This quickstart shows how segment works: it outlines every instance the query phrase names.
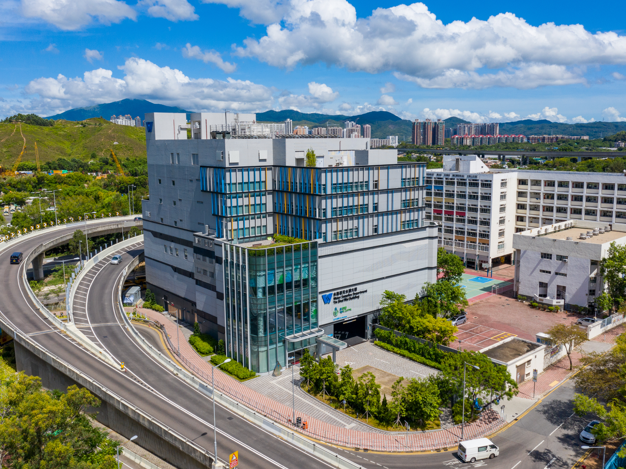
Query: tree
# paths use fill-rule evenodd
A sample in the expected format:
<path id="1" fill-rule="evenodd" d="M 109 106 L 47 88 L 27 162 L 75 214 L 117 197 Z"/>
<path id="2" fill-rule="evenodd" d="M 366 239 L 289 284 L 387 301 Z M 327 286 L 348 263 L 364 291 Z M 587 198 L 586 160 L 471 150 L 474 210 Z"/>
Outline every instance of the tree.
<path id="1" fill-rule="evenodd" d="M 461 258 L 454 254 L 448 252 L 443 248 L 438 248 L 437 257 L 437 267 L 438 281 L 443 280 L 456 284 L 460 283 L 465 268 Z"/>
<path id="2" fill-rule="evenodd" d="M 581 362 L 581 369 L 576 375 L 575 380 L 577 388 L 584 394 L 588 396 L 593 396 L 603 402 L 610 402 L 614 400 L 618 400 L 626 404 L 626 335 L 620 335 L 617 339 L 615 347 L 607 353 L 603 354 L 594 352 L 582 357 Z"/>
<path id="3" fill-rule="evenodd" d="M 406 415 L 414 421 L 422 424 L 422 427 L 425 427 L 427 422 L 433 421 L 438 418 L 440 413 L 439 408 L 441 405 L 441 399 L 436 384 L 427 379 L 421 379 L 411 378 L 407 387 L 405 395 L 406 405 Z"/>
<path id="4" fill-rule="evenodd" d="M 353 371 L 349 364 L 341 369 L 340 375 L 340 379 L 337 390 L 336 397 L 342 402 L 348 403 L 351 405 L 353 404 L 356 397 L 356 390 L 355 381 L 352 373 Z M 345 404 L 343 404 L 344 408 L 345 410 Z"/>
<path id="5" fill-rule="evenodd" d="M 588 340 L 586 331 L 575 324 L 566 325 L 562 324 L 557 324 L 548 330 L 547 333 L 555 345 L 563 346 L 570 363 L 570 370 L 574 369 L 571 356 L 572 352 L 578 348 L 583 343 Z"/>
<path id="6" fill-rule="evenodd" d="M 626 437 L 626 406 L 623 402 L 615 401 L 609 402 L 606 406 L 602 404 L 595 398 L 591 398 L 585 395 L 577 394 L 574 399 L 575 411 L 579 416 L 584 416 L 590 413 L 594 414 L 600 418 L 602 422 L 594 427 L 592 431 L 600 444 L 610 439 L 621 440 Z M 619 452 L 619 457 L 626 457 L 626 447 Z"/>
<path id="7" fill-rule="evenodd" d="M 392 401 L 390 407 L 391 410 L 396 417 L 395 424 L 399 425 L 401 421 L 401 417 L 405 415 L 406 409 L 406 389 L 403 383 L 404 379 L 405 378 L 401 377 L 396 380 L 392 386 Z"/>
<path id="8" fill-rule="evenodd" d="M 365 411 L 366 416 L 368 419 L 370 414 L 378 409 L 380 404 L 380 385 L 376 383 L 374 374 L 370 372 L 366 372 L 357 379 L 359 384 L 357 393 L 358 393 L 357 397 L 361 408 Z"/>
<path id="9" fill-rule="evenodd" d="M 322 389 L 323 395 L 326 394 L 334 395 L 337 387 L 338 378 L 335 371 L 335 364 L 330 356 L 320 360 L 319 365 L 319 371 L 318 371 L 315 384 L 318 391 Z"/>
<path id="10" fill-rule="evenodd" d="M 607 292 L 603 292 L 602 294 L 595 298 L 594 303 L 597 309 L 601 314 L 612 309 L 615 303 L 613 299 Z"/>
<path id="11" fill-rule="evenodd" d="M 626 246 L 618 246 L 614 241 L 610 246 L 606 255 L 601 264 L 600 273 L 607 284 L 608 289 L 608 293 L 613 300 L 616 307 L 617 307 L 626 300 Z"/>
<path id="12" fill-rule="evenodd" d="M 435 317 L 443 317 L 448 318 L 459 314 L 462 306 L 467 306 L 468 302 L 466 298 L 465 291 L 460 285 L 446 280 L 440 280 L 433 284 L 427 282 L 423 288 L 421 296 L 416 296 L 415 302 L 421 302 L 422 308 L 429 314 Z"/>
<path id="13" fill-rule="evenodd" d="M 307 381 L 307 387 L 309 387 L 311 379 L 315 380 L 317 372 L 317 363 L 310 353 L 308 349 L 304 349 L 302 357 L 300 361 L 300 376 Z"/>
<path id="14" fill-rule="evenodd" d="M 93 251 L 93 241 L 89 239 L 89 246 L 85 246 L 86 242 L 85 234 L 80 230 L 76 230 L 73 235 L 72 239 L 68 242 L 68 249 L 71 254 L 76 255 L 84 255 L 89 252 Z"/>
<path id="15" fill-rule="evenodd" d="M 306 154 L 306 166 L 309 167 L 315 167 L 316 165 L 316 157 L 315 152 L 311 149 L 309 149 Z"/>

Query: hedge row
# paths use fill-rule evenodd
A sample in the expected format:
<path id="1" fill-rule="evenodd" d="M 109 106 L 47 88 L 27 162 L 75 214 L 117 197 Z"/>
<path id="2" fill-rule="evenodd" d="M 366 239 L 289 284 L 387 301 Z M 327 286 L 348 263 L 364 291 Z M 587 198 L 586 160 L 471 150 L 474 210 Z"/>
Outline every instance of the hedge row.
<path id="1" fill-rule="evenodd" d="M 190 345 L 202 356 L 207 356 L 213 354 L 214 348 L 210 343 L 213 339 L 209 336 L 205 334 L 194 334 L 190 336 L 189 341 Z"/>
<path id="2" fill-rule="evenodd" d="M 256 376 L 255 372 L 246 368 L 238 362 L 233 360 L 221 366 L 220 365 L 220 369 L 237 378 L 240 380 L 245 380 Z M 223 355 L 214 355 L 210 358 L 213 365 L 218 365 L 224 362 L 227 357 Z"/>
<path id="3" fill-rule="evenodd" d="M 400 355 L 417 362 L 436 369 L 441 370 L 442 368 L 441 364 L 436 363 L 416 354 L 408 352 L 383 342 L 375 341 L 374 344 L 384 349 L 389 351 Z"/>
<path id="4" fill-rule="evenodd" d="M 152 302 L 144 302 L 142 307 L 149 309 L 151 309 L 158 312 L 164 312 L 164 308 L 156 303 Z"/>
<path id="5" fill-rule="evenodd" d="M 383 329 L 377 328 L 374 333 L 378 340 L 394 347 L 412 354 L 417 355 L 430 362 L 441 364 L 445 357 L 447 352 L 441 350 L 435 346 L 413 340 L 404 336 L 398 336 L 392 331 L 387 331 Z"/>

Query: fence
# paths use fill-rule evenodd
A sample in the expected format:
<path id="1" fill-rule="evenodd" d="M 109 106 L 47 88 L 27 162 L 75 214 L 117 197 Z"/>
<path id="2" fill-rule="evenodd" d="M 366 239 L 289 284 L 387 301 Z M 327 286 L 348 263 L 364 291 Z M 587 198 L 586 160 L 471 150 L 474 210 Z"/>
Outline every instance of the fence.
<path id="1" fill-rule="evenodd" d="M 623 323 L 624 323 L 624 314 L 614 314 L 610 316 L 587 327 L 587 336 L 589 340 L 590 340 L 602 334 L 607 331 L 612 329 Z"/>

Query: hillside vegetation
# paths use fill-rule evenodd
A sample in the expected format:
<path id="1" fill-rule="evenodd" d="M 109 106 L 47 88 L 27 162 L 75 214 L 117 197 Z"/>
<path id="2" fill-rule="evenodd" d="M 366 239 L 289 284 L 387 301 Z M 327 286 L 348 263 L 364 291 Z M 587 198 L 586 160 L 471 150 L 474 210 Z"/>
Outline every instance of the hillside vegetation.
<path id="1" fill-rule="evenodd" d="M 35 163 L 36 159 L 35 148 L 36 143 L 41 164 L 62 158 L 67 160 L 76 159 L 86 162 L 95 158 L 110 157 L 109 149 L 113 149 L 119 159 L 131 158 L 146 158 L 145 129 L 118 125 L 99 118 L 78 122 L 59 120 L 52 126 L 31 125 L 24 123 L 0 123 L 0 166 L 10 169 L 17 160 L 24 145 L 24 139 L 26 144 L 21 161 Z"/>

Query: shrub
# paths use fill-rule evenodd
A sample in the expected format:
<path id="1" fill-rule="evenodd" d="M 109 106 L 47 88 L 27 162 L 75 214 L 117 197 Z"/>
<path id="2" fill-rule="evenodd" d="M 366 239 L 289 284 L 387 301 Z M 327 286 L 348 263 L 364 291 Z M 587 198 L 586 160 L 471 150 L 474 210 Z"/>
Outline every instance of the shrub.
<path id="1" fill-rule="evenodd" d="M 379 341 L 375 341 L 374 344 L 384 349 L 389 351 L 400 355 L 417 362 L 433 368 L 441 370 L 442 366 L 439 364 L 422 357 L 422 356 L 412 353 L 406 351 L 385 343 Z"/>
<path id="2" fill-rule="evenodd" d="M 527 298 L 525 297 L 527 296 L 519 295 L 518 296 L 518 300 L 522 301 L 526 301 Z"/>
<path id="3" fill-rule="evenodd" d="M 164 312 L 164 308 L 161 306 L 155 303 L 151 302 L 144 302 L 143 307 L 149 309 L 151 309 L 158 312 Z"/>
<path id="4" fill-rule="evenodd" d="M 220 369 L 235 377 L 240 380 L 245 380 L 256 376 L 255 372 L 246 368 L 238 362 L 234 361 L 231 361 L 220 367 Z M 215 355 L 211 357 L 211 363 L 214 365 L 218 365 L 224 362 L 227 357 L 223 355 Z"/>
<path id="5" fill-rule="evenodd" d="M 220 339 L 218 343 L 217 352 L 220 355 L 225 355 L 225 341 Z"/>
<path id="6" fill-rule="evenodd" d="M 145 295 L 145 302 L 148 303 L 156 303 L 156 298 L 154 293 L 149 289 L 147 289 Z"/>
<path id="7" fill-rule="evenodd" d="M 205 356 L 211 355 L 214 351 L 217 345 L 216 340 L 212 337 L 206 334 L 199 333 L 195 333 L 189 337 L 189 342 L 200 355 Z"/>
<path id="8" fill-rule="evenodd" d="M 538 308 L 539 304 L 538 306 L 538 303 L 534 302 L 532 302 L 531 301 L 530 306 L 534 308 Z"/>
<path id="9" fill-rule="evenodd" d="M 430 362 L 441 363 L 445 357 L 446 353 L 435 346 L 427 343 L 423 343 L 409 338 L 405 336 L 398 336 L 392 331 L 388 331 L 378 328 L 377 328 L 374 333 L 378 340 L 393 347 L 421 357 Z"/>

